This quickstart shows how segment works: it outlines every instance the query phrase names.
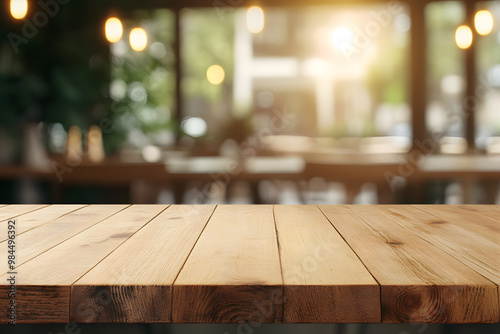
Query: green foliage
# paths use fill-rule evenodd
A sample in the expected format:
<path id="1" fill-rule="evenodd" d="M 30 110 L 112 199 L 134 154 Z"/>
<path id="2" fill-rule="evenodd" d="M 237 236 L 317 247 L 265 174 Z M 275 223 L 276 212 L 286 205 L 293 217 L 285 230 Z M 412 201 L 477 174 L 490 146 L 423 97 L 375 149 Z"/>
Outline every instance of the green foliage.
<path id="1" fill-rule="evenodd" d="M 202 98 L 209 103 L 213 103 L 222 100 L 225 87 L 232 87 L 232 82 L 234 66 L 234 12 L 228 12 L 221 18 L 214 9 L 202 9 L 190 10 L 186 9 L 182 11 L 182 55 L 184 63 L 184 80 L 182 88 L 185 98 L 189 99 L 194 98 Z M 225 80 L 223 85 L 213 85 L 209 83 L 206 77 L 206 72 L 209 67 L 215 64 L 222 66 L 225 72 Z"/>
<path id="2" fill-rule="evenodd" d="M 102 86 L 109 80 L 109 69 L 106 58 L 106 45 L 101 37 L 102 33 L 100 9 L 93 0 L 86 2 L 72 2 L 60 6 L 57 14 L 49 18 L 46 25 L 41 25 L 33 36 L 26 37 L 26 43 L 20 44 L 18 53 L 14 53 L 14 49 L 8 42 L 0 46 L 0 103 L 2 107 L 0 118 L 2 125 L 9 127 L 16 124 L 20 126 L 25 122 L 62 123 L 66 129 L 73 125 L 77 125 L 85 129 L 91 124 L 95 124 L 103 116 L 95 111 L 105 109 L 106 100 L 101 91 Z M 22 36 L 25 21 L 33 21 L 33 15 L 42 9 L 34 2 L 26 20 L 22 21 L 8 20 L 0 23 L 0 30 L 4 36 L 9 32 Z"/>
<path id="3" fill-rule="evenodd" d="M 170 10 L 135 11 L 132 19 L 124 21 L 124 26 L 130 30 L 134 27 L 143 27 L 148 35 L 148 45 L 145 51 L 139 52 L 133 51 L 127 43 L 123 42 L 126 49 L 124 54 L 112 54 L 112 79 L 126 86 L 126 93 L 123 98 L 119 98 L 111 104 L 111 110 L 108 116 L 112 121 L 114 125 L 113 133 L 106 135 L 106 148 L 112 151 L 120 148 L 128 133 L 133 129 L 137 128 L 146 134 L 153 134 L 162 130 L 168 130 L 175 131 L 175 124 L 170 117 L 175 103 L 175 59 L 172 47 L 174 40 L 174 15 Z M 137 101 L 132 98 L 134 86 L 147 95 L 146 99 Z"/>
<path id="4" fill-rule="evenodd" d="M 36 121 L 37 115 L 30 112 L 30 108 L 34 108 L 38 101 L 47 95 L 47 88 L 43 81 L 38 76 L 28 74 L 26 75 L 4 75 L 0 76 L 0 104 L 2 107 L 2 111 L 0 114 L 0 123 L 8 128 L 12 128 L 12 126 L 16 124 L 20 116 L 24 115 L 25 118 L 33 118 L 27 120 Z"/>

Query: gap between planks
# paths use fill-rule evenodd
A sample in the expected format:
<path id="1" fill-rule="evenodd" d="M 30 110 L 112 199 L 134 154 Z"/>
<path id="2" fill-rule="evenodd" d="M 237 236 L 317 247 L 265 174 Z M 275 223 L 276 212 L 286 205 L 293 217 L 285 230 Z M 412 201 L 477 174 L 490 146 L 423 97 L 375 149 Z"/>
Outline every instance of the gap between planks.
<path id="1" fill-rule="evenodd" d="M 358 253 L 382 287 L 383 322 L 411 322 L 444 323 L 499 322 L 497 286 L 462 263 L 394 222 L 388 223 L 387 217 L 372 206 L 323 206 L 328 212 L 327 216 L 337 218 L 334 225 L 339 228 L 341 233 L 347 233 L 346 240 Z M 454 298 L 460 298 L 459 302 L 455 301 L 446 294 L 452 289 Z M 470 312 L 467 305 L 472 305 L 474 312 Z"/>
<path id="2" fill-rule="evenodd" d="M 279 260 L 281 273 L 282 283 L 283 281 L 282 293 L 282 297 L 283 295 L 284 297 L 285 293 L 283 270 L 282 256 L 281 253 L 282 252 L 279 240 L 278 231 L 276 220 L 276 215 L 275 211 L 276 205 L 273 205 L 272 211 L 273 213 L 273 221 L 276 235 L 276 239 L 278 250 Z M 284 323 L 285 313 L 285 305 L 283 305 L 283 311 L 281 319 L 281 323 Z"/>
<path id="3" fill-rule="evenodd" d="M 121 323 L 134 322 L 169 323 L 171 318 L 171 293 L 173 281 L 192 249 L 195 242 L 208 222 L 208 218 L 213 214 L 215 205 L 201 206 L 175 205 L 162 212 L 94 267 L 72 285 L 74 299 L 71 306 L 71 320 L 75 322 L 94 323 L 110 322 Z M 100 312 L 92 314 L 78 313 L 78 305 L 87 300 L 94 304 L 98 303 L 99 289 L 104 289 L 108 292 L 110 299 L 115 301 Z"/>
<path id="4" fill-rule="evenodd" d="M 12 219 L 27 213 L 33 212 L 39 210 L 48 206 L 49 205 L 19 205 L 15 204 L 13 205 L 8 205 L 0 207 L 0 221 L 4 222 L 10 219 Z M 11 212 L 14 211 L 14 213 Z"/>
<path id="5" fill-rule="evenodd" d="M 344 241 L 349 247 L 357 257 L 359 260 L 370 274 L 377 284 L 378 284 L 380 297 L 379 300 L 380 305 L 382 305 L 382 287 L 380 283 L 377 279 L 369 269 L 354 248 L 347 241 L 342 233 L 336 228 L 334 224 L 321 208 L 318 204 L 317 206 L 318 208 L 325 218 L 329 221 L 331 225 L 335 230 L 342 238 Z M 382 323 L 382 312 L 380 315 L 380 319 L 379 323 Z"/>
<path id="6" fill-rule="evenodd" d="M 173 310 L 173 287 L 180 274 L 189 258 L 193 250 L 197 244 L 202 235 L 209 223 L 213 215 L 217 209 L 219 205 L 215 205 L 215 206 L 207 221 L 203 227 L 203 228 L 192 247 L 182 265 L 180 269 L 174 279 L 171 285 L 170 292 L 170 304 L 171 310 L 170 319 L 172 319 L 173 315 L 172 316 Z"/>
<path id="7" fill-rule="evenodd" d="M 38 209 L 21 214 L 13 218 L 17 221 L 16 235 L 18 236 L 31 230 L 39 227 L 63 217 L 64 216 L 75 212 L 89 206 L 90 205 L 47 205 L 49 206 L 42 207 Z M 1 235 L 0 238 L 0 242 L 7 240 L 7 236 Z"/>
<path id="8" fill-rule="evenodd" d="M 134 232 L 120 244 L 98 262 L 79 277 L 72 285 L 82 278 L 89 272 L 97 266 L 103 261 L 107 258 L 118 249 L 126 242 L 141 230 L 146 226 L 154 219 L 157 217 L 171 206 L 172 205 L 166 205 L 166 207 L 151 218 L 142 226 L 136 231 Z"/>
<path id="9" fill-rule="evenodd" d="M 68 306 L 70 298 L 70 287 L 50 280 L 55 269 L 59 270 L 59 274 L 55 274 L 54 278 L 60 279 L 61 270 L 66 275 L 72 271 L 66 269 L 66 265 L 55 267 L 52 266 L 59 261 L 54 261 L 37 263 L 34 259 L 46 258 L 62 245 L 67 244 L 69 240 L 80 235 L 103 220 L 110 219 L 127 207 L 123 205 L 88 206 L 89 215 L 81 214 L 77 215 L 69 214 L 59 218 L 50 223 L 22 234 L 18 237 L 29 240 L 31 247 L 26 248 L 22 247 L 18 250 L 27 250 L 25 261 L 15 267 L 20 268 L 22 273 L 17 279 L 16 283 L 17 287 L 16 300 L 18 307 L 18 315 L 16 323 L 69 322 Z M 4 290 L 9 287 L 4 283 L 0 283 L 0 290 Z M 72 228 L 59 230 L 60 225 Z M 5 321 L 4 315 L 0 314 L 0 321 Z M 4 304 L 8 300 L 0 300 L 0 304 Z M 50 242 L 46 245 L 47 237 L 51 238 Z M 65 256 L 71 253 L 64 253 L 60 256 Z M 51 313 L 47 313 L 47 309 L 51 309 Z M 21 254 L 17 254 L 22 258 Z M 79 224 L 76 223 L 75 218 Z"/>

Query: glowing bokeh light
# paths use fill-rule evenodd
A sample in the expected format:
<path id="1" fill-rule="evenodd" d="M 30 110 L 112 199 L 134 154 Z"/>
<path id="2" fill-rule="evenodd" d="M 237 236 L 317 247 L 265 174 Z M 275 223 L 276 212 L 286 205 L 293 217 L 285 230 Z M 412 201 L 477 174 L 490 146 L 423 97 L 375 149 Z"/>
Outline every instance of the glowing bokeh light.
<path id="1" fill-rule="evenodd" d="M 494 23 L 493 17 L 491 13 L 487 10 L 481 10 L 476 13 L 474 21 L 476 30 L 480 35 L 487 35 L 492 31 Z"/>
<path id="2" fill-rule="evenodd" d="M 10 3 L 10 8 L 11 14 L 14 18 L 19 20 L 24 18 L 27 14 L 28 10 L 28 1 L 26 0 L 11 0 Z"/>
<path id="3" fill-rule="evenodd" d="M 466 49 L 470 47 L 473 41 L 473 37 L 472 30 L 467 26 L 463 25 L 459 27 L 458 27 L 456 31 L 455 38 L 457 46 L 462 49 Z"/>
<path id="4" fill-rule="evenodd" d="M 206 134 L 207 130 L 207 124 L 203 118 L 199 117 L 189 117 L 185 119 L 184 119 L 181 125 L 182 130 L 189 136 L 194 138 L 198 138 L 203 136 Z"/>
<path id="5" fill-rule="evenodd" d="M 121 22 L 118 18 L 114 17 L 110 17 L 106 22 L 105 27 L 105 33 L 107 40 L 111 43 L 115 43 L 119 41 L 122 37 L 123 33 L 123 27 Z"/>
<path id="6" fill-rule="evenodd" d="M 147 145 L 142 149 L 141 153 L 144 160 L 149 163 L 156 163 L 160 161 L 162 157 L 162 153 L 160 148 L 156 146 L 152 145 Z"/>
<path id="7" fill-rule="evenodd" d="M 221 66 L 217 65 L 211 65 L 207 70 L 207 78 L 210 83 L 214 85 L 218 85 L 222 83 L 224 81 L 225 77 L 225 72 L 223 68 Z"/>
<path id="8" fill-rule="evenodd" d="M 411 27 L 411 20 L 410 16 L 404 13 L 402 13 L 395 16 L 393 24 L 395 29 L 399 32 L 404 33 L 409 31 Z"/>
<path id="9" fill-rule="evenodd" d="M 252 33 L 259 33 L 263 31 L 265 22 L 263 9 L 257 6 L 252 6 L 254 7 L 250 7 L 247 11 L 247 26 L 248 30 Z"/>
<path id="10" fill-rule="evenodd" d="M 344 51 L 348 50 L 353 46 L 354 36 L 353 32 L 348 28 L 344 27 L 338 27 L 331 32 L 331 40 L 335 48 L 340 51 Z"/>
<path id="11" fill-rule="evenodd" d="M 135 51 L 139 52 L 143 51 L 146 47 L 148 42 L 148 39 L 147 34 L 145 30 L 141 28 L 134 28 L 130 33 L 129 41 L 130 41 L 131 48 Z"/>

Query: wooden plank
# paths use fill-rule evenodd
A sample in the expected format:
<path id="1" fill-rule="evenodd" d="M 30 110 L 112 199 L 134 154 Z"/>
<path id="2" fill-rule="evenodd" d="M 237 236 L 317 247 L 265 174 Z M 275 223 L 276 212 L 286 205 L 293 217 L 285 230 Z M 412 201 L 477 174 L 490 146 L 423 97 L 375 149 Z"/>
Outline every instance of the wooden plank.
<path id="1" fill-rule="evenodd" d="M 30 212 L 38 210 L 47 206 L 48 205 L 7 205 L 9 206 L 0 207 L 0 221 L 4 221 L 24 214 Z"/>
<path id="2" fill-rule="evenodd" d="M 197 206 L 177 205 L 171 207 L 158 216 L 75 283 L 72 288 L 71 322 L 171 322 L 171 287 L 173 283 L 199 236 L 205 227 L 216 206 Z M 89 304 L 96 308 L 104 290 L 108 298 L 114 302 L 102 306 L 99 312 L 82 312 L 81 305 Z"/>
<path id="3" fill-rule="evenodd" d="M 284 283 L 284 323 L 376 323 L 381 321 L 380 298 L 380 287 L 349 246 L 316 206 L 275 206 L 275 216 Z"/>
<path id="4" fill-rule="evenodd" d="M 499 311 L 497 286 L 457 260 L 390 219 L 373 206 L 320 206 L 321 209 L 363 262 L 381 286 L 382 321 L 388 323 L 493 323 L 499 321 Z"/>
<path id="5" fill-rule="evenodd" d="M 79 210 L 68 214 L 17 236 L 16 240 L 17 250 L 17 266 L 18 266 L 34 258 L 40 254 L 72 237 L 86 229 L 113 215 L 127 207 L 127 205 L 90 205 Z M 8 265 L 6 261 L 0 262 L 0 275 L 5 274 L 8 270 Z M 7 249 L 7 240 L 0 243 L 0 249 Z"/>
<path id="6" fill-rule="evenodd" d="M 42 225 L 55 219 L 82 208 L 87 205 L 50 205 L 34 211 L 32 211 L 16 217 L 17 221 L 17 235 L 21 234 L 27 231 Z M 7 235 L 0 235 L 0 242 L 7 239 Z"/>
<path id="7" fill-rule="evenodd" d="M 377 209 L 399 224 L 457 259 L 490 280 L 496 284 L 500 284 L 500 244 L 489 240 L 468 230 L 444 220 L 436 219 L 435 216 L 411 206 L 377 206 Z"/>
<path id="8" fill-rule="evenodd" d="M 491 241 L 479 235 L 443 220 L 436 220 L 436 217 L 417 208 L 409 206 L 377 206 L 377 209 L 382 212 L 402 226 L 449 254 L 496 284 L 499 292 L 499 306 L 500 304 L 500 244 Z M 463 213 L 467 215 L 467 208 Z"/>
<path id="9" fill-rule="evenodd" d="M 489 218 L 495 221 L 500 224 L 500 206 L 498 205 L 467 205 L 463 206 L 459 206 L 460 210 L 464 210 L 476 212 L 481 215 Z M 498 287 L 499 305 L 500 303 L 500 285 L 496 282 Z M 498 260 L 499 256 L 497 252 L 495 259 Z M 497 243 L 500 243 L 500 238 L 497 238 Z"/>
<path id="10" fill-rule="evenodd" d="M 478 213 L 468 210 L 460 210 L 459 207 L 451 205 L 416 205 L 416 207 L 435 216 L 480 235 L 494 242 L 500 242 L 500 225 L 494 220 L 486 217 Z"/>
<path id="11" fill-rule="evenodd" d="M 70 322 L 70 286 L 105 257 L 136 232 L 150 220 L 163 210 L 166 206 L 146 205 L 135 205 L 127 208 L 107 218 L 36 257 L 36 260 L 27 262 L 18 267 L 17 290 L 20 294 L 17 299 L 18 309 L 17 323 L 47 323 L 45 315 L 49 308 L 52 318 L 50 322 Z M 94 310 L 83 304 L 80 312 L 89 312 Z M 0 276 L 0 282 L 6 282 L 8 275 Z M 0 285 L 0 292 L 4 293 L 7 285 Z M 109 301 L 103 293 L 100 297 L 103 302 Z M 54 294 L 48 295 L 44 292 L 48 288 Z M 0 321 L 6 321 L 3 319 L 0 314 Z"/>
<path id="12" fill-rule="evenodd" d="M 272 323 L 282 322 L 283 311 L 282 298 L 283 289 L 279 255 L 272 206 L 264 205 L 254 206 L 235 205 L 231 206 L 218 206 L 173 285 L 172 322 L 207 323 L 222 323 L 247 321 L 251 322 Z"/>

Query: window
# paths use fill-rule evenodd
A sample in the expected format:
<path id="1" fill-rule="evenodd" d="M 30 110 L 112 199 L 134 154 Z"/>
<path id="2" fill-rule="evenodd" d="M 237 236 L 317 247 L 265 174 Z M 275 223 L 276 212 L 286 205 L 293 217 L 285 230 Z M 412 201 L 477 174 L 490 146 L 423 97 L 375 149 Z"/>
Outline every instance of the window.
<path id="1" fill-rule="evenodd" d="M 430 133 L 439 134 L 441 141 L 440 149 L 444 153 L 461 153 L 466 150 L 465 129 L 466 118 L 463 104 L 466 84 L 465 73 L 465 58 L 464 51 L 457 47 L 455 40 L 456 29 L 465 21 L 465 9 L 463 3 L 454 1 L 428 3 L 425 14 L 427 34 L 427 104 L 426 119 L 427 129 Z"/>
<path id="2" fill-rule="evenodd" d="M 232 96 L 234 57 L 234 40 L 235 36 L 234 27 L 235 17 L 234 12 L 225 12 L 223 17 L 213 8 L 205 9 L 185 9 L 180 12 L 181 26 L 181 42 L 182 76 L 181 89 L 184 108 L 181 123 L 181 128 L 184 134 L 192 138 L 202 138 L 206 141 L 222 140 L 222 138 L 227 136 L 227 131 L 233 120 L 233 100 Z"/>
<path id="3" fill-rule="evenodd" d="M 112 62 L 112 81 L 109 94 L 113 100 L 112 113 L 126 143 L 125 147 L 141 147 L 148 145 L 168 146 L 174 143 L 176 134 L 188 139 L 180 143 L 193 143 L 193 138 L 217 148 L 227 137 L 241 139 L 268 125 L 276 110 L 286 109 L 295 119 L 276 135 L 328 139 L 316 141 L 332 147 L 350 147 L 358 151 L 361 138 L 386 137 L 390 152 L 401 152 L 409 149 L 412 136 L 411 109 L 409 101 L 410 81 L 409 73 L 410 19 L 407 4 L 391 2 L 371 5 L 337 6 L 266 7 L 250 15 L 248 8 L 234 7 L 221 11 L 214 8 L 185 8 L 176 13 L 163 9 L 135 11 L 124 20 L 126 33 L 138 26 L 145 28 L 149 39 L 145 52 L 132 51 L 126 37 L 111 46 Z M 464 153 L 467 147 L 465 132 L 467 117 L 464 113 L 466 98 L 465 51 L 456 46 L 455 30 L 467 20 L 463 1 L 437 1 L 428 3 L 425 12 L 427 55 L 427 92 L 426 127 L 429 132 L 439 134 L 441 138 L 440 148 L 442 153 Z M 500 67 L 500 27 L 494 24 L 493 31 L 485 36 L 473 35 L 479 86 L 489 93 L 480 99 L 476 114 L 476 146 L 491 153 L 500 148 L 500 115 L 497 111 Z M 175 15 L 179 15 L 181 77 L 180 82 L 181 109 L 174 122 L 171 114 L 177 111 L 174 43 Z M 493 1 L 477 2 L 477 10 L 487 9 L 497 22 L 500 18 L 500 3 Z"/>
<path id="4" fill-rule="evenodd" d="M 479 149 L 487 151 L 489 153 L 500 153 L 500 3 L 496 1 L 490 1 L 486 2 L 478 2 L 476 7 L 478 11 L 483 10 L 488 10 L 492 15 L 495 24 L 494 24 L 491 32 L 484 36 L 477 37 L 476 54 L 476 66 L 478 76 L 476 96 L 478 102 L 476 116 L 476 144 Z M 488 18 L 482 18 L 480 23 L 488 25 Z"/>
<path id="5" fill-rule="evenodd" d="M 276 7 L 264 8 L 264 26 L 262 31 L 252 32 L 259 19 L 248 13 L 246 8 L 240 8 L 220 14 L 214 9 L 186 9 L 181 12 L 181 32 L 183 69 L 182 90 L 184 105 L 183 130 L 195 136 L 204 135 L 206 140 L 216 140 L 230 136 L 233 122 L 241 121 L 255 131 L 266 127 L 275 110 L 284 108 L 295 117 L 280 134 L 329 138 L 391 136 L 402 139 L 395 143 L 398 148 L 408 149 L 411 138 L 411 112 L 408 100 L 409 84 L 409 31 L 411 23 L 405 5 L 392 3 L 368 6 L 357 6 L 350 9 L 343 7 Z"/>
<path id="6" fill-rule="evenodd" d="M 175 141 L 175 123 L 170 116 L 175 106 L 175 73 L 174 69 L 175 59 L 173 48 L 175 18 L 173 12 L 169 10 L 159 9 L 147 11 L 136 11 L 127 19 L 123 21 L 125 36 L 116 43 L 110 45 L 112 68 L 111 72 L 110 97 L 112 101 L 110 117 L 114 119 L 115 129 L 112 137 L 117 141 L 116 146 L 125 139 L 124 148 L 137 148 L 141 149 L 149 145 L 164 146 L 172 145 Z M 132 29 L 139 27 L 144 29 L 147 35 L 147 46 L 142 52 L 134 51 L 130 45 L 128 35 Z"/>

